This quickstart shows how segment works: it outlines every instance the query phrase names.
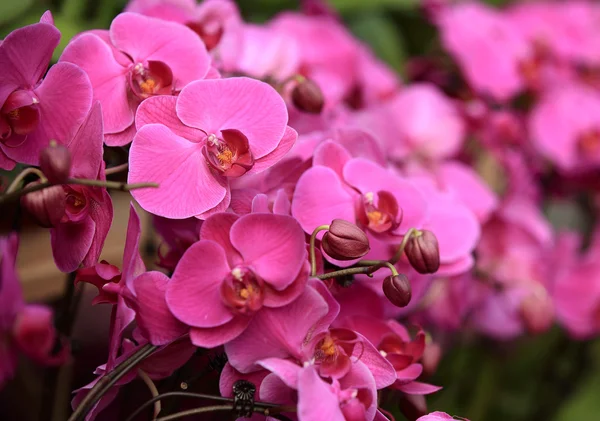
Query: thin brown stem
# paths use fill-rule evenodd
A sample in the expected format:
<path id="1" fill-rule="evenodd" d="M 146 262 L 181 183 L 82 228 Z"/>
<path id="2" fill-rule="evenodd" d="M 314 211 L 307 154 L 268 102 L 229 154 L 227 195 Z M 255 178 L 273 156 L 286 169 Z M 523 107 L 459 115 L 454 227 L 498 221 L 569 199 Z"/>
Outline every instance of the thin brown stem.
<path id="1" fill-rule="evenodd" d="M 419 233 L 419 231 L 415 228 L 410 228 L 404 236 L 402 241 L 398 249 L 394 255 L 389 261 L 392 265 L 396 264 L 400 259 L 409 240 L 415 235 Z"/>
<path id="2" fill-rule="evenodd" d="M 349 268 L 343 269 L 336 271 L 330 272 L 319 275 L 313 277 L 322 280 L 332 278 L 349 275 L 361 274 L 365 274 L 372 277 L 371 267 L 353 267 Z"/>
<path id="3" fill-rule="evenodd" d="M 105 170 L 105 174 L 106 176 L 115 174 L 123 171 L 128 169 L 128 163 L 124 163 L 107 169 Z"/>
<path id="4" fill-rule="evenodd" d="M 193 415 L 210 412 L 223 411 L 233 411 L 233 405 L 216 405 L 214 406 L 210 406 L 192 409 L 184 411 L 179 412 L 171 415 L 159 418 L 155 421 L 169 421 L 178 419 Z"/>
<path id="5" fill-rule="evenodd" d="M 30 167 L 25 169 L 15 177 L 15 178 L 6 190 L 5 194 L 9 194 L 15 191 L 25 177 L 31 174 L 36 174 L 42 182 L 47 181 L 44 175 L 38 168 Z"/>
<path id="6" fill-rule="evenodd" d="M 120 379 L 138 364 L 160 347 L 150 344 L 146 344 L 140 348 L 98 381 L 85 397 L 69 418 L 68 421 L 80 421 L 84 419 L 89 411 L 108 390 Z"/>
<path id="7" fill-rule="evenodd" d="M 316 258 L 315 243 L 317 234 L 322 231 L 329 229 L 330 225 L 319 225 L 312 233 L 310 239 L 309 248 L 310 254 L 311 272 L 311 276 L 316 276 Z"/>

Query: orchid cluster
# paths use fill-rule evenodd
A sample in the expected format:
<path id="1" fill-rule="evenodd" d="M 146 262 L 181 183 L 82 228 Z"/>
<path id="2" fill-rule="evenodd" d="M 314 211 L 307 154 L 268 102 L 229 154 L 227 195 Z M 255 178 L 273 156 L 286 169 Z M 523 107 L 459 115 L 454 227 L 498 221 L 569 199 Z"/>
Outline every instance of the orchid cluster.
<path id="1" fill-rule="evenodd" d="M 215 367 L 206 357 L 223 359 L 215 399 L 228 403 L 220 407 L 198 407 L 180 416 L 227 409 L 242 418 L 357 421 L 392 420 L 402 399 L 401 412 L 410 420 L 437 421 L 454 419 L 443 412 L 428 413 L 425 396 L 442 388 L 427 381 L 458 332 L 477 333 L 502 342 L 547 331 L 556 322 L 576 339 L 600 334 L 600 227 L 593 224 L 598 213 L 600 154 L 600 26 L 600 6 L 587 2 L 523 3 L 501 11 L 475 2 L 422 1 L 422 9 L 439 31 L 444 52 L 410 61 L 405 82 L 345 28 L 337 15 L 321 1 L 305 1 L 301 12 L 283 12 L 261 25 L 246 23 L 232 0 L 131 0 L 108 28 L 82 32 L 71 39 L 56 63 L 47 68 L 61 35 L 48 11 L 39 22 L 13 31 L 0 43 L 0 169 L 22 170 L 0 196 L 3 232 L 0 242 L 0 387 L 14 375 L 18 353 L 44 365 L 60 365 L 70 358 L 69 340 L 54 324 L 51 308 L 23 303 L 15 267 L 21 213 L 50 230 L 54 262 L 79 287 L 85 282 L 98 288 L 93 304 L 112 306 L 108 360 L 95 371 L 97 379 L 75 391 L 72 420 L 91 420 L 113 405 L 125 385 L 140 379 L 151 387 L 154 419 L 164 415 L 169 396 L 159 395 L 154 382 L 175 378 L 181 390 L 208 389 L 199 374 Z M 140 253 L 142 223 L 132 203 L 121 269 L 99 258 L 113 218 L 112 189 L 127 191 L 151 218 L 161 244 L 148 269 Z M 556 228 L 547 209 L 558 202 L 575 206 L 590 224 L 580 231 Z M 103 158 L 117 148 L 128 157 L 117 165 Z"/>

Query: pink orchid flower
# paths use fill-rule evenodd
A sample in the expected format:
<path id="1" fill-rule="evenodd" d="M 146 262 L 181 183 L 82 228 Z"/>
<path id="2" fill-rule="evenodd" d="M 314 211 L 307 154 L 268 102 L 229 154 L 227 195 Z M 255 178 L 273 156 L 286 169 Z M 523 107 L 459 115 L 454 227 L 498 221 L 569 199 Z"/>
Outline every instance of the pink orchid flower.
<path id="1" fill-rule="evenodd" d="M 232 214 L 215 214 L 204 222 L 201 229 L 200 241 L 191 246 L 183 255 L 166 290 L 166 300 L 169 308 L 175 317 L 190 327 L 190 338 L 196 346 L 213 347 L 226 343 L 242 333 L 253 319 L 267 308 L 275 308 L 287 305 L 301 294 L 308 278 L 308 264 L 303 231 L 296 221 L 289 216 L 268 214 L 251 214 L 240 217 Z"/>
<path id="2" fill-rule="evenodd" d="M 88 267 L 96 264 L 112 222 L 113 211 L 111 198 L 105 188 L 93 187 L 78 185 L 64 185 L 66 200 L 66 210 L 61 222 L 54 228 L 50 229 L 53 255 L 57 267 L 64 272 L 73 272 L 81 266 Z M 104 172 L 103 149 L 103 130 L 101 110 L 100 106 L 97 102 L 92 109 L 69 145 L 69 149 L 72 159 L 71 176 L 90 179 L 105 179 Z"/>
<path id="3" fill-rule="evenodd" d="M 52 310 L 48 307 L 40 305 L 25 304 L 16 271 L 16 260 L 18 245 L 18 238 L 15 233 L 8 237 L 0 237 L 0 388 L 13 377 L 16 372 L 19 354 L 23 354 L 38 364 L 51 366 L 63 364 L 70 357 L 70 348 L 64 342 L 58 352 L 54 353 L 53 351 L 59 338 L 54 326 Z"/>
<path id="4" fill-rule="evenodd" d="M 525 79 L 522 72 L 522 66 L 531 58 L 532 52 L 529 44 L 509 19 L 500 12 L 486 5 L 474 2 L 464 2 L 444 9 L 439 15 L 438 23 L 441 33 L 442 42 L 445 48 L 454 56 L 467 80 L 473 89 L 481 93 L 489 95 L 501 101 L 507 100 L 522 90 L 525 86 Z"/>
<path id="5" fill-rule="evenodd" d="M 222 40 L 232 38 L 236 41 L 238 40 L 237 34 L 229 34 L 241 24 L 241 18 L 237 6 L 232 0 L 204 0 L 199 4 L 194 0 L 131 0 L 125 8 L 125 12 L 133 12 L 160 19 L 184 24 L 197 33 L 204 43 L 208 51 L 221 52 L 220 44 Z M 231 42 L 227 42 L 227 47 L 231 46 Z"/>
<path id="6" fill-rule="evenodd" d="M 297 137 L 296 131 L 287 126 L 288 115 L 285 104 L 280 95 L 268 84 L 250 78 L 230 78 L 226 79 L 196 81 L 186 86 L 178 97 L 160 96 L 150 98 L 141 105 L 136 118 L 138 129 L 130 151 L 129 162 L 129 182 L 154 181 L 161 185 L 156 189 L 138 189 L 131 193 L 144 209 L 157 215 L 175 219 L 180 219 L 195 216 L 204 219 L 214 213 L 226 211 L 231 199 L 230 180 L 263 171 L 281 159 L 294 143 Z"/>
<path id="7" fill-rule="evenodd" d="M 157 265 L 167 270 L 172 273 L 183 254 L 190 246 L 199 240 L 199 232 L 202 221 L 195 218 L 191 218 L 176 220 L 164 218 L 153 215 L 152 219 L 153 225 L 158 235 L 162 238 L 162 242 L 158 245 L 158 260 Z"/>
<path id="8" fill-rule="evenodd" d="M 371 317 L 357 316 L 343 320 L 343 324 L 348 328 L 359 332 L 367 338 L 395 369 L 397 378 L 392 387 L 408 394 L 420 395 L 431 394 L 442 388 L 417 381 L 423 370 L 423 366 L 420 361 L 423 355 L 426 346 L 425 339 L 425 334 L 421 329 L 413 340 L 407 329 L 399 323 L 393 320 L 385 321 Z"/>
<path id="9" fill-rule="evenodd" d="M 374 235 L 388 241 L 396 241 L 411 227 L 421 228 L 428 210 L 425 198 L 411 182 L 397 175 L 376 163 L 363 158 L 353 158 L 346 148 L 332 141 L 325 141 L 315 149 L 312 167 L 301 176 L 297 183 L 292 202 L 292 215 L 299 221 L 306 233 L 311 233 L 318 226 L 329 223 L 334 219 L 342 219 L 358 224 Z"/>
<path id="10" fill-rule="evenodd" d="M 431 161 L 437 161 L 451 157 L 456 154 L 462 145 L 465 134 L 465 127 L 457 106 L 434 85 L 425 83 L 418 83 L 403 88 L 394 97 L 384 104 L 365 110 L 358 118 L 359 124 L 377 135 L 381 143 L 381 147 L 388 152 L 390 160 L 400 162 L 411 158 L 416 160 Z"/>
<path id="11" fill-rule="evenodd" d="M 600 167 L 600 94 L 595 90 L 582 85 L 571 83 L 556 87 L 546 92 L 535 106 L 530 116 L 529 127 L 534 146 L 539 152 L 558 166 L 560 170 L 567 172 L 578 172 L 591 169 L 596 169 Z M 577 107 L 572 106 L 577 103 Z"/>
<path id="12" fill-rule="evenodd" d="M 54 50 L 59 44 L 60 32 L 52 23 L 52 16 L 47 12 L 40 22 L 17 29 L 9 34 L 0 44 L 0 120 L 0 168 L 9 169 L 14 166 L 14 162 L 37 165 L 40 151 L 53 140 L 66 145 L 72 139 L 90 109 L 92 98 L 92 91 L 88 77 L 81 69 L 71 63 L 60 63 L 53 66 L 46 72 Z"/>
<path id="13" fill-rule="evenodd" d="M 78 64 L 88 75 L 94 90 L 94 98 L 101 102 L 107 146 L 121 146 L 131 142 L 136 130 L 134 119 L 137 107 L 144 99 L 156 95 L 170 95 L 178 92 L 191 81 L 202 79 L 207 75 L 210 67 L 210 59 L 202 42 L 190 29 L 179 24 L 145 16 L 134 13 L 122 13 L 113 20 L 109 31 L 93 31 L 79 35 L 66 47 L 59 61 Z"/>
<path id="14" fill-rule="evenodd" d="M 423 416 L 417 419 L 416 421 L 438 421 L 455 420 L 457 419 L 452 416 L 442 412 L 437 411 Z M 469 420 L 462 418 L 459 419 L 466 421 L 470 421 Z"/>
<path id="15" fill-rule="evenodd" d="M 242 334 L 224 345 L 230 363 L 234 368 L 243 373 L 255 371 L 261 366 L 268 369 L 260 362 L 268 359 L 272 361 L 272 368 L 282 360 L 284 365 L 290 361 L 315 364 L 320 376 L 339 380 L 348 374 L 356 363 L 364 364 L 372 374 L 378 389 L 390 385 L 396 379 L 391 365 L 379 353 L 371 343 L 358 333 L 344 328 L 330 328 L 331 323 L 335 320 L 339 312 L 339 305 L 321 281 L 314 281 L 302 294 L 298 299 L 283 307 L 267 309 L 258 314 Z M 310 308 L 310 317 L 298 318 L 298 314 L 307 312 Z M 288 328 L 294 319 L 294 329 Z M 269 338 L 267 343 L 265 337 Z"/>

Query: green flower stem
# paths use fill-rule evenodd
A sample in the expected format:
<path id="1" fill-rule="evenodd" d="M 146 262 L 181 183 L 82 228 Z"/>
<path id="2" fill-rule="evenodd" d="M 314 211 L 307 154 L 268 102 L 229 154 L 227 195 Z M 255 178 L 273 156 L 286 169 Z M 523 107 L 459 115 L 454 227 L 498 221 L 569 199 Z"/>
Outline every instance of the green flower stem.
<path id="1" fill-rule="evenodd" d="M 389 261 L 392 265 L 393 265 L 399 261 L 403 254 L 406 246 L 409 240 L 414 236 L 416 236 L 415 237 L 420 235 L 420 231 L 415 228 L 410 228 L 406 234 L 405 234 L 401 243 L 398 249 L 394 255 Z"/>
<path id="2" fill-rule="evenodd" d="M 44 175 L 38 168 L 30 167 L 25 169 L 15 177 L 13 181 L 7 189 L 5 194 L 9 194 L 13 192 L 18 188 L 20 184 L 24 179 L 24 178 L 30 174 L 36 174 L 41 181 L 43 182 L 47 181 Z"/>
<path id="3" fill-rule="evenodd" d="M 311 235 L 310 240 L 310 248 L 309 253 L 310 251 L 311 274 L 312 277 L 315 277 L 317 272 L 316 267 L 316 261 L 315 242 L 317 234 L 321 231 L 328 230 L 330 226 L 328 225 L 321 225 L 316 228 Z"/>

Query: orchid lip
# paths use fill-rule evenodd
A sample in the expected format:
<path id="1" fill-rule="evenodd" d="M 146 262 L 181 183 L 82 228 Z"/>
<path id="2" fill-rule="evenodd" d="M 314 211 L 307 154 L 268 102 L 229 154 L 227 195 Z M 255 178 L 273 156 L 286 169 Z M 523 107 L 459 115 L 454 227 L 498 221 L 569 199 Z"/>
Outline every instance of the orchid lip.
<path id="1" fill-rule="evenodd" d="M 246 267 L 239 266 L 232 269 L 230 273 L 226 276 L 221 285 L 221 296 L 224 304 L 234 312 L 241 315 L 248 315 L 253 313 L 261 308 L 264 300 L 264 283 L 252 270 Z"/>
<path id="2" fill-rule="evenodd" d="M 137 97 L 142 100 L 154 95 L 168 95 L 172 93 L 173 74 L 171 68 L 165 63 L 161 61 L 154 61 L 150 60 L 145 64 L 139 62 L 131 66 L 128 77 L 128 81 L 131 92 Z"/>
<path id="3" fill-rule="evenodd" d="M 229 178 L 236 178 L 242 176 L 254 166 L 254 160 L 249 145 L 248 139 L 240 131 L 231 129 L 221 130 L 221 136 L 212 133 L 207 136 L 205 145 L 202 151 L 205 158 L 210 167 L 222 175 Z"/>

